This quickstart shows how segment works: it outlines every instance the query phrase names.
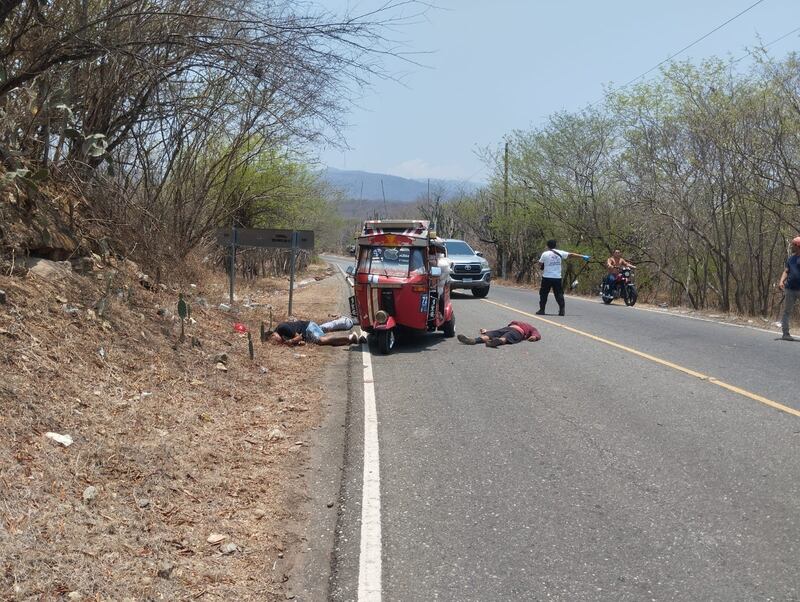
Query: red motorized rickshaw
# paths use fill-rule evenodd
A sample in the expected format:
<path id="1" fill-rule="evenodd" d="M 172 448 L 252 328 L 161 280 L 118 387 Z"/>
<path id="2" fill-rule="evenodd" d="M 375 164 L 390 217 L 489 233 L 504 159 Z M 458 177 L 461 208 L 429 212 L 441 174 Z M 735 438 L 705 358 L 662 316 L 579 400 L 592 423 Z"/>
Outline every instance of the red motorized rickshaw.
<path id="1" fill-rule="evenodd" d="M 359 322 L 363 330 L 376 336 L 379 350 L 386 355 L 395 347 L 398 329 L 421 332 L 441 330 L 447 338 L 455 335 L 455 320 L 450 299 L 449 273 L 444 244 L 423 220 L 375 220 L 365 222 L 358 243 L 355 269 L 352 265 L 347 271 L 353 278 L 354 294 L 350 299 L 351 313 Z"/>

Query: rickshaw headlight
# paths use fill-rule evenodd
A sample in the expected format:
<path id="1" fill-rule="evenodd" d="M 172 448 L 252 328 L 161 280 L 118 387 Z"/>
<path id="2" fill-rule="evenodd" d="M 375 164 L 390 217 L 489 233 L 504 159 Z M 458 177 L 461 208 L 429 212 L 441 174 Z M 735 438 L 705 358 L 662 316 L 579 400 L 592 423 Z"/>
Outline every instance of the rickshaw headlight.
<path id="1" fill-rule="evenodd" d="M 389 317 L 387 312 L 383 310 L 376 311 L 375 318 L 378 324 L 384 324 L 388 321 L 388 317 Z"/>

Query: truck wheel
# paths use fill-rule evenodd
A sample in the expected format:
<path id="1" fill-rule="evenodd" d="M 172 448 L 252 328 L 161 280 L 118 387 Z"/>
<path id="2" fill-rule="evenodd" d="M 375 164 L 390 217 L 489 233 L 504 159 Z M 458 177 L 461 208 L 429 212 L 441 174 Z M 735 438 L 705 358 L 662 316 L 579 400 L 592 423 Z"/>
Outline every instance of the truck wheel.
<path id="1" fill-rule="evenodd" d="M 377 340 L 379 349 L 382 354 L 387 355 L 394 349 L 396 342 L 396 338 L 394 329 L 390 329 L 388 330 L 382 330 L 377 332 Z"/>
<path id="2" fill-rule="evenodd" d="M 474 288 L 472 289 L 472 293 L 475 298 L 484 298 L 488 295 L 490 288 L 488 286 L 484 288 Z"/>

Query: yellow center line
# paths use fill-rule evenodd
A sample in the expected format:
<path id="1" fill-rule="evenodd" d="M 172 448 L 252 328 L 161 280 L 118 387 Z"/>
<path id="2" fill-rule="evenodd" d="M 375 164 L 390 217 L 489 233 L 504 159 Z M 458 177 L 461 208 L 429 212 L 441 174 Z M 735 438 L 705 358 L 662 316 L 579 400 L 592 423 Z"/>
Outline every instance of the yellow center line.
<path id="1" fill-rule="evenodd" d="M 800 417 L 800 411 L 720 380 L 715 377 L 684 367 L 674 363 L 592 334 L 524 311 L 492 300 L 483 299 L 484 302 L 512 311 L 602 343 L 627 352 L 642 358 L 718 386 L 732 392 L 794 416 Z"/>

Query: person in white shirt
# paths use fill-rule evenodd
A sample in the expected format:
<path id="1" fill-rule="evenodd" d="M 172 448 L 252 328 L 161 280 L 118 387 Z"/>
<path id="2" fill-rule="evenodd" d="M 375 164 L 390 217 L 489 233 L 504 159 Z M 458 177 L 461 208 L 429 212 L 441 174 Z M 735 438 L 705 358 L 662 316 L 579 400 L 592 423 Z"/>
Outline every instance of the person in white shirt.
<path id="1" fill-rule="evenodd" d="M 554 296 L 559 307 L 559 316 L 565 316 L 565 305 L 562 282 L 562 260 L 570 257 L 581 258 L 588 263 L 590 256 L 577 254 L 556 249 L 557 241 L 552 239 L 547 241 L 548 250 L 544 251 L 539 260 L 539 266 L 543 271 L 540 292 L 540 307 L 536 314 L 539 315 L 545 315 L 545 309 L 549 293 L 552 288 Z"/>

